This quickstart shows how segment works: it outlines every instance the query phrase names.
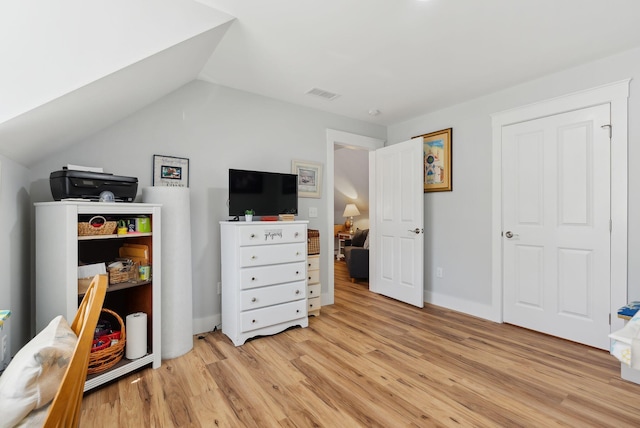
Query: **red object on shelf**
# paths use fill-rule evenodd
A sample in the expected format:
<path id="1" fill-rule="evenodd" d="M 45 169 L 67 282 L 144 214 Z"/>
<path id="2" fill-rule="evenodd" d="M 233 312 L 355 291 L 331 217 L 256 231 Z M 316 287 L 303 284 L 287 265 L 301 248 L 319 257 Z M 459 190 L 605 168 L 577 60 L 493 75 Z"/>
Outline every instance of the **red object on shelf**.
<path id="1" fill-rule="evenodd" d="M 278 216 L 262 216 L 261 219 L 263 221 L 278 221 Z"/>
<path id="2" fill-rule="evenodd" d="M 91 350 L 91 352 L 94 352 L 99 351 L 108 347 L 111 346 L 111 342 L 110 338 L 106 336 L 103 336 L 96 340 L 94 338 Z"/>
<path id="3" fill-rule="evenodd" d="M 111 333 L 104 336 L 108 338 L 109 338 L 110 341 L 117 340 L 119 340 L 121 335 L 121 332 L 119 331 L 115 331 Z"/>

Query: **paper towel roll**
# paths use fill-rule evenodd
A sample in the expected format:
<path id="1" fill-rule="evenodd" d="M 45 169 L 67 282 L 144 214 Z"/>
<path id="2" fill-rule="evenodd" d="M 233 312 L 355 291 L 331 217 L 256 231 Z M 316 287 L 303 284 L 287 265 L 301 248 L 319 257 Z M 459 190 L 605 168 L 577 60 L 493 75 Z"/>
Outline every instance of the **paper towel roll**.
<path id="1" fill-rule="evenodd" d="M 147 352 L 147 314 L 142 312 L 138 312 L 126 315 L 126 333 L 125 354 L 126 358 L 131 360 L 143 357 Z"/>
<path id="2" fill-rule="evenodd" d="M 190 212 L 190 195 L 189 188 L 179 187 L 166 187 L 156 186 L 142 188 L 142 200 L 146 203 L 155 203 L 162 204 L 161 213 L 162 238 L 161 275 L 161 308 L 162 312 L 161 321 L 161 353 L 162 359 L 171 359 L 184 354 L 193 348 L 192 272 Z"/>

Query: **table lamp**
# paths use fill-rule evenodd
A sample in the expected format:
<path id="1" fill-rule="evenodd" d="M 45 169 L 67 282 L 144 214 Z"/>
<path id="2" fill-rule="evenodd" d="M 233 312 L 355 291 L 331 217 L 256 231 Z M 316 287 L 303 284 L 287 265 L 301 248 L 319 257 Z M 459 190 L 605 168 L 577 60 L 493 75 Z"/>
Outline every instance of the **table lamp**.
<path id="1" fill-rule="evenodd" d="M 344 211 L 343 216 L 348 218 L 345 222 L 345 230 L 348 230 L 350 234 L 354 234 L 353 227 L 353 217 L 358 216 L 361 214 L 355 204 L 347 204 Z"/>

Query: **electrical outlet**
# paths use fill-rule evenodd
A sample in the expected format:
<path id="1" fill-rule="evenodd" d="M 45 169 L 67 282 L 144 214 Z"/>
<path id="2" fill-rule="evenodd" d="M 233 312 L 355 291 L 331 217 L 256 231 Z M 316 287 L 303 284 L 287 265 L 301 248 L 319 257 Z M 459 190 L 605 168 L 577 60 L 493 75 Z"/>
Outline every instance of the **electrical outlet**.
<path id="1" fill-rule="evenodd" d="M 221 293 L 221 282 L 218 282 L 217 285 L 217 294 L 220 295 Z"/>
<path id="2" fill-rule="evenodd" d="M 438 278 L 442 278 L 443 276 L 443 268 L 441 267 L 437 267 L 436 270 L 436 277 Z"/>

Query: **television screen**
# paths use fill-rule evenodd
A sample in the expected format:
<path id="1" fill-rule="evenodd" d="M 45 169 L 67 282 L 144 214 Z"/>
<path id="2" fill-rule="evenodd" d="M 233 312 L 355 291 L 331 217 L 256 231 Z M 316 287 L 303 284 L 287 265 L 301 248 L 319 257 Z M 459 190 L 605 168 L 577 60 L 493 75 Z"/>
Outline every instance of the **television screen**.
<path id="1" fill-rule="evenodd" d="M 246 210 L 253 210 L 256 216 L 271 216 L 281 214 L 297 214 L 298 201 L 297 188 L 297 175 L 267 172 L 229 169 L 229 216 L 243 216 Z"/>

